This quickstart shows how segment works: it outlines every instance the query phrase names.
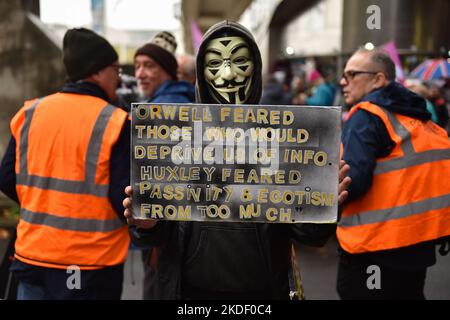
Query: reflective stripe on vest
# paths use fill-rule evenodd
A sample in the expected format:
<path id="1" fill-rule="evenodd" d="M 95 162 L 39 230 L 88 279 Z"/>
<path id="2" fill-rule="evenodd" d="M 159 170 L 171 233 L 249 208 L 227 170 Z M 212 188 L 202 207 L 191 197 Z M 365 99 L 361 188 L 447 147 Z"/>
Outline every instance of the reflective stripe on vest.
<path id="1" fill-rule="evenodd" d="M 382 159 L 377 159 L 372 185 L 368 192 L 360 198 L 345 205 L 342 216 L 338 224 L 337 237 L 344 250 L 353 253 L 358 253 L 396 248 L 434 239 L 450 234 L 450 184 L 447 183 L 450 170 L 450 142 L 442 130 L 429 123 L 410 118 L 410 123 L 407 116 L 398 116 L 380 107 L 367 103 L 363 103 L 351 112 L 350 116 L 360 108 L 380 117 L 386 127 L 391 138 L 396 144 L 390 155 Z M 403 193 L 395 196 L 396 191 Z M 426 230 L 419 230 L 422 225 Z M 416 185 L 421 186 L 418 190 Z"/>
<path id="2" fill-rule="evenodd" d="M 32 187 L 37 187 L 41 189 L 59 191 L 68 193 L 83 194 L 88 194 L 103 197 L 108 197 L 109 186 L 105 185 L 95 184 L 95 176 L 98 163 L 99 154 L 105 130 L 109 120 L 115 108 L 109 104 L 104 107 L 99 116 L 96 122 L 89 141 L 86 157 L 85 166 L 85 176 L 84 181 L 78 181 L 58 179 L 57 178 L 43 177 L 28 174 L 27 167 L 28 139 L 29 130 L 33 116 L 35 110 L 41 100 L 41 98 L 25 111 L 25 122 L 22 128 L 20 146 L 20 171 L 17 175 L 17 184 Z"/>
<path id="3" fill-rule="evenodd" d="M 411 136 L 407 129 L 401 124 L 395 115 L 383 108 L 381 108 L 387 115 L 396 134 L 402 138 L 401 147 L 405 157 L 379 162 L 377 164 L 374 173 L 376 175 L 409 167 L 431 162 L 450 159 L 450 149 L 443 149 L 431 150 L 417 153 L 414 149 L 411 139 Z"/>
<path id="4" fill-rule="evenodd" d="M 82 219 L 76 218 L 60 217 L 50 214 L 33 212 L 23 208 L 20 209 L 20 218 L 28 223 L 36 225 L 43 225 L 63 230 L 69 230 L 83 232 L 110 232 L 123 227 L 124 225 L 120 219 L 103 220 L 93 219 Z"/>
<path id="5" fill-rule="evenodd" d="M 373 174 L 377 175 L 401 169 L 432 162 L 443 160 L 450 160 L 450 149 L 438 149 L 436 150 L 431 150 L 419 153 L 415 153 L 407 158 L 399 158 L 386 161 L 378 163 Z"/>
<path id="6" fill-rule="evenodd" d="M 362 212 L 357 215 L 342 217 L 339 224 L 344 227 L 348 227 L 382 222 L 405 217 L 428 211 L 446 208 L 450 206 L 450 194 L 446 194 L 446 195 L 435 197 L 421 201 L 413 202 L 405 205 L 392 208 Z"/>

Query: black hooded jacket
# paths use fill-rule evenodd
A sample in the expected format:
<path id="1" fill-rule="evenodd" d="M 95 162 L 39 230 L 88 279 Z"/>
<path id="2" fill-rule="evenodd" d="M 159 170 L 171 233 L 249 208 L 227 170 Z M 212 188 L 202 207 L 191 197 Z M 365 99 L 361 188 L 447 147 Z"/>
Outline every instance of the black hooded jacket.
<path id="1" fill-rule="evenodd" d="M 208 89 L 204 74 L 205 64 L 204 66 L 205 51 L 209 41 L 218 37 L 229 36 L 239 36 L 246 40 L 250 47 L 254 64 L 254 73 L 248 98 L 244 104 L 257 104 L 260 102 L 262 89 L 262 64 L 260 52 L 252 35 L 246 28 L 239 24 L 231 21 L 225 20 L 211 27 L 204 35 L 197 54 L 196 67 L 196 74 L 197 78 L 196 87 L 196 99 L 198 103 L 213 104 L 217 103 L 211 95 Z"/>
<path id="2" fill-rule="evenodd" d="M 335 225 L 289 224 L 189 222 L 177 222 L 167 221 L 157 223 L 155 228 L 143 231 L 130 226 L 130 232 L 135 243 L 139 245 L 153 245 L 157 252 L 157 262 L 151 282 L 152 298 L 157 299 L 289 299 L 289 285 L 288 276 L 290 260 L 291 240 L 314 246 L 322 246 L 335 230 Z M 261 94 L 261 57 L 253 37 L 244 27 L 234 22 L 224 21 L 210 28 L 205 35 L 197 57 L 197 100 L 201 103 L 215 103 L 209 92 L 203 75 L 205 47 L 209 40 L 222 36 L 238 35 L 247 40 L 254 55 L 255 68 L 250 95 L 247 103 L 258 104 Z"/>

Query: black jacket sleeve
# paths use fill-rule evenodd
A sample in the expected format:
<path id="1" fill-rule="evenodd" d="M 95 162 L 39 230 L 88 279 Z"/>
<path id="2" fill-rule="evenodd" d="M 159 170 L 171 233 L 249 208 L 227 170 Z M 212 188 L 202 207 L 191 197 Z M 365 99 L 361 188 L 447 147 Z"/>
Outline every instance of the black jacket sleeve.
<path id="1" fill-rule="evenodd" d="M 372 184 L 372 180 L 377 158 L 388 155 L 392 150 L 395 144 L 390 138 L 386 128 L 381 119 L 374 115 L 364 110 L 358 110 L 344 125 L 342 141 L 344 150 L 343 154 L 343 158 L 350 167 L 350 175 L 352 182 L 348 189 L 349 195 L 347 201 L 352 201 L 362 196 L 368 191 Z"/>
<path id="2" fill-rule="evenodd" d="M 129 226 L 129 233 L 134 244 L 139 247 L 158 247 L 168 242 L 171 230 L 176 227 L 176 222 L 170 221 L 159 221 L 153 228 L 149 229 L 141 229 L 134 226 Z"/>
<path id="3" fill-rule="evenodd" d="M 328 224 L 301 223 L 303 224 L 296 224 L 291 227 L 291 238 L 297 243 L 315 247 L 320 247 L 324 245 L 333 234 L 335 234 L 336 228 L 336 223 Z"/>
<path id="4" fill-rule="evenodd" d="M 125 220 L 123 213 L 124 209 L 122 203 L 126 196 L 124 192 L 126 186 L 130 185 L 130 127 L 131 125 L 129 120 L 127 120 L 124 125 L 117 141 L 112 150 L 110 162 L 110 185 L 108 197 L 113 207 L 120 219 Z"/>
<path id="5" fill-rule="evenodd" d="M 16 189 L 16 182 L 15 163 L 16 153 L 15 155 L 16 146 L 16 142 L 14 138 L 15 137 L 11 137 L 4 156 L 0 166 L 0 190 L 7 196 L 18 203 L 19 201 Z"/>

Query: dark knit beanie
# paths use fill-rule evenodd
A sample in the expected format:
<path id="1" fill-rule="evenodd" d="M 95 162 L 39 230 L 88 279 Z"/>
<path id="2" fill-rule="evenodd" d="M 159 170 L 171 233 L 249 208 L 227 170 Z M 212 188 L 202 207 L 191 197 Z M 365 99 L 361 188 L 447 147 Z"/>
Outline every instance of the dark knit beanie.
<path id="1" fill-rule="evenodd" d="M 69 80 L 76 81 L 87 77 L 103 69 L 118 60 L 118 56 L 115 50 L 107 40 L 90 30 L 83 28 L 69 29 L 65 35 L 63 41 L 63 60 Z"/>
<path id="2" fill-rule="evenodd" d="M 145 55 L 151 58 L 158 64 L 170 75 L 173 80 L 177 80 L 177 71 L 178 65 L 176 59 L 173 54 L 156 44 L 152 43 L 148 43 L 143 46 L 139 48 L 136 52 L 134 57 L 141 55 Z"/>

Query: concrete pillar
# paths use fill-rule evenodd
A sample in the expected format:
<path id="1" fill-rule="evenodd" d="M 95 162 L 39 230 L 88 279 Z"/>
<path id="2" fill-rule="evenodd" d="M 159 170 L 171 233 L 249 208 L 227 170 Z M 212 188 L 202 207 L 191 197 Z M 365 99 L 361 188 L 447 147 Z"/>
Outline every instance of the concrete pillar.
<path id="1" fill-rule="evenodd" d="M 16 0 L 12 1 L 0 1 L 0 154 L 3 155 L 10 136 L 9 123 L 11 118 L 23 104 L 24 100 L 47 95 L 60 89 L 64 82 L 65 74 L 62 62 L 62 55 L 60 47 L 47 36 L 45 28 L 36 17 L 30 18 L 31 13 L 27 13 L 22 6 L 22 1 Z"/>
<path id="2" fill-rule="evenodd" d="M 342 37 L 342 49 L 344 53 L 352 52 L 362 45 L 369 41 L 376 45 L 379 45 L 395 39 L 397 48 L 409 50 L 413 47 L 419 52 L 439 53 L 449 49 L 450 43 L 450 2 L 446 0 L 366 0 L 344 0 L 344 13 Z M 380 9 L 381 19 L 380 29 L 369 29 L 366 24 L 367 20 L 370 15 L 366 12 L 369 5 L 377 5 Z"/>
<path id="3" fill-rule="evenodd" d="M 11 119 L 23 104 L 25 100 L 44 96 L 57 91 L 62 87 L 65 77 L 65 73 L 62 61 L 62 53 L 59 44 L 51 40 L 44 25 L 40 22 L 36 16 L 25 10 L 20 0 L 0 1 L 0 157 L 3 158 L 4 152 L 11 135 L 9 125 Z M 0 193 L 0 206 L 10 205 Z"/>

